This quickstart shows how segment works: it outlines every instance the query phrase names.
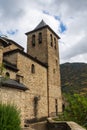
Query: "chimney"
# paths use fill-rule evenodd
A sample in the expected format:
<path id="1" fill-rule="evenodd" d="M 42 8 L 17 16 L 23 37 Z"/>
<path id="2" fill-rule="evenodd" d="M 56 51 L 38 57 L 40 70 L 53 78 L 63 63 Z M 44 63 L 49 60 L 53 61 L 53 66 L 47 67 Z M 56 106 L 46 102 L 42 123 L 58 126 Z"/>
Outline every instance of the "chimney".
<path id="1" fill-rule="evenodd" d="M 2 64 L 3 60 L 3 48 L 4 47 L 0 46 L 0 64 Z"/>

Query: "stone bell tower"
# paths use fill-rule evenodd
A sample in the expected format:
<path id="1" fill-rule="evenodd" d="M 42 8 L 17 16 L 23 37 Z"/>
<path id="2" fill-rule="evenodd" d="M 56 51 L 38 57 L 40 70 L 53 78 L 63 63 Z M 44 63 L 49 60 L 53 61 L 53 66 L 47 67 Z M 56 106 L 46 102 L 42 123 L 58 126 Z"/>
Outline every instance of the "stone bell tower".
<path id="1" fill-rule="evenodd" d="M 62 98 L 61 93 L 60 76 L 59 60 L 59 56 L 58 39 L 60 38 L 46 23 L 42 20 L 37 26 L 34 30 L 31 31 L 26 33 L 27 37 L 27 53 L 32 56 L 36 58 L 43 63 L 47 65 L 48 65 L 47 72 L 47 97 L 48 107 L 47 105 L 48 112 L 48 116 L 53 116 L 58 114 L 58 112 L 62 112 Z"/>

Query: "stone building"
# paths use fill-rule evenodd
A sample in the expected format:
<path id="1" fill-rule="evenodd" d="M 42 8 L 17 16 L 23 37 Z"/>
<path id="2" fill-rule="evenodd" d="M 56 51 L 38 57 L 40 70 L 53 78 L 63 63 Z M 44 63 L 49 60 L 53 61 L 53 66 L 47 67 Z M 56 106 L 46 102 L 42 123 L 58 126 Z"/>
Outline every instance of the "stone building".
<path id="1" fill-rule="evenodd" d="M 58 42 L 59 36 L 42 20 L 37 26 L 34 30 L 31 31 L 26 33 L 27 39 L 27 52 L 24 52 L 24 48 L 18 44 L 14 41 L 5 37 L 0 37 L 0 64 L 4 63 L 5 70 L 3 75 L 5 75 L 9 77 L 4 80 L 2 75 L 0 78 L 0 101 L 3 103 L 12 103 L 14 104 L 20 109 L 21 113 L 21 118 L 22 126 L 23 126 L 25 121 L 30 121 L 34 119 L 39 119 L 51 116 L 55 116 L 59 113 L 57 112 L 62 112 L 62 100 L 61 93 L 60 78 L 59 57 L 58 46 Z"/>

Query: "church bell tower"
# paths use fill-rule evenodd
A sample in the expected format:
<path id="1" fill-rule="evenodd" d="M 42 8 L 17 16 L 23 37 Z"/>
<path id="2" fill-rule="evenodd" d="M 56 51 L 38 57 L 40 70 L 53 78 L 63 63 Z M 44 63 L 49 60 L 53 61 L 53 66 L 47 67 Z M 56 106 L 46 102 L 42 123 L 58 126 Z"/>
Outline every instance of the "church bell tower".
<path id="1" fill-rule="evenodd" d="M 40 61 L 48 66 L 47 71 L 47 97 L 48 107 L 47 105 L 48 111 L 48 116 L 52 116 L 56 115 L 60 112 L 62 112 L 62 100 L 61 91 L 60 78 L 60 74 L 59 59 L 59 55 L 58 40 L 61 38 L 48 26 L 50 25 L 48 25 L 42 20 L 36 27 L 35 29 L 31 31 L 26 33 L 27 37 L 27 53 L 33 57 L 37 58 Z"/>

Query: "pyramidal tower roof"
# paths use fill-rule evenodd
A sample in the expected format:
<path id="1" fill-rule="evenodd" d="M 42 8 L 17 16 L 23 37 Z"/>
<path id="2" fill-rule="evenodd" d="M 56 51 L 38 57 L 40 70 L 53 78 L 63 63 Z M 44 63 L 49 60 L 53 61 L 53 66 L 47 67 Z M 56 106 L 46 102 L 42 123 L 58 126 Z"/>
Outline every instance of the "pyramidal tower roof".
<path id="1" fill-rule="evenodd" d="M 41 28 L 45 26 L 47 26 L 47 25 L 44 21 L 43 19 L 36 27 L 34 30 Z"/>
<path id="2" fill-rule="evenodd" d="M 38 30 L 46 27 L 50 29 L 58 38 L 59 40 L 60 38 L 50 27 L 50 26 L 45 23 L 44 20 L 40 20 L 42 21 L 33 29 L 35 30 L 33 30 L 24 34 L 28 35 L 30 33 L 34 32 Z"/>

